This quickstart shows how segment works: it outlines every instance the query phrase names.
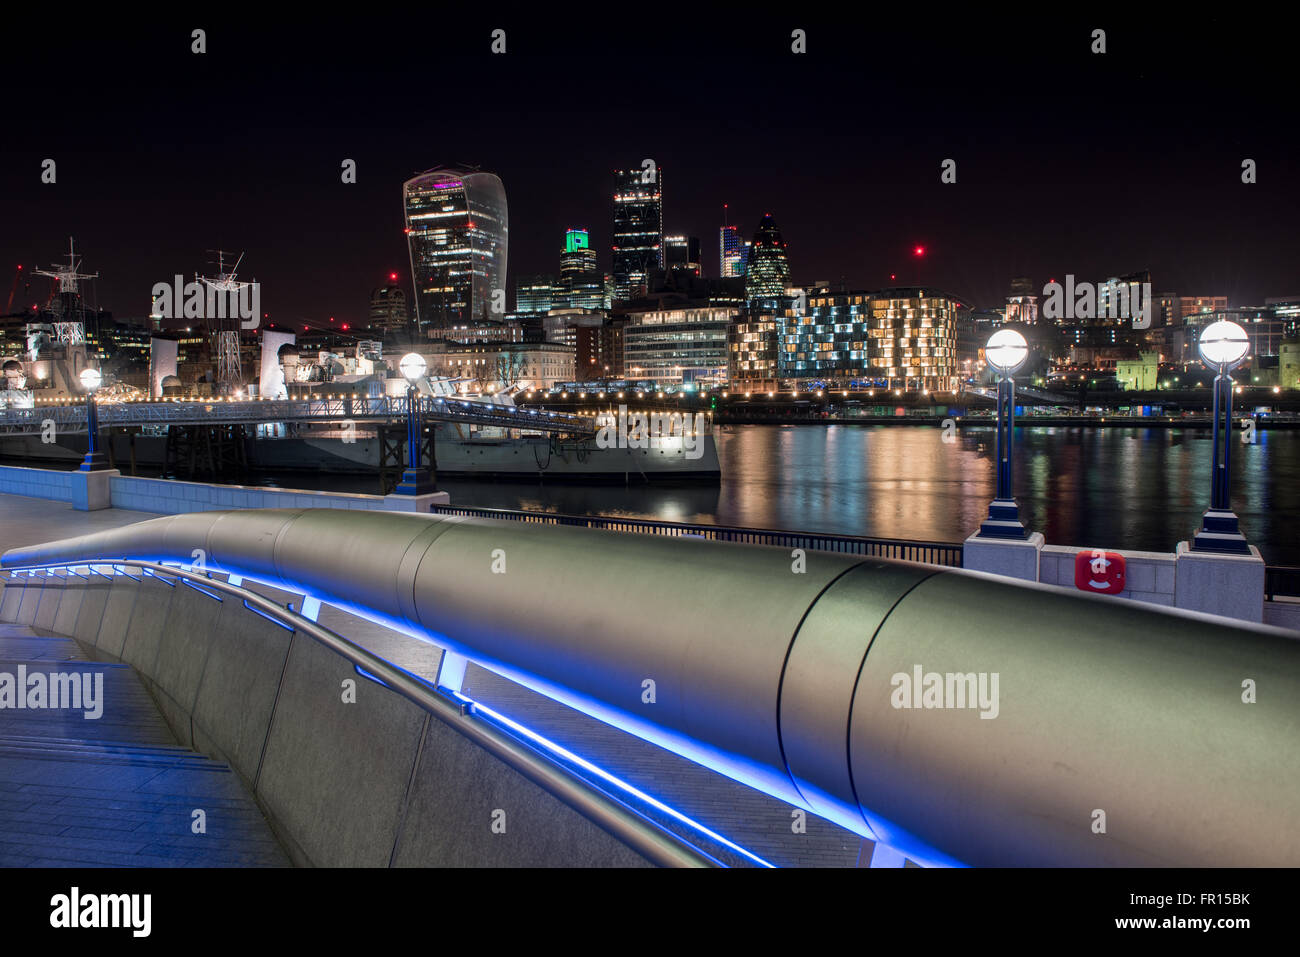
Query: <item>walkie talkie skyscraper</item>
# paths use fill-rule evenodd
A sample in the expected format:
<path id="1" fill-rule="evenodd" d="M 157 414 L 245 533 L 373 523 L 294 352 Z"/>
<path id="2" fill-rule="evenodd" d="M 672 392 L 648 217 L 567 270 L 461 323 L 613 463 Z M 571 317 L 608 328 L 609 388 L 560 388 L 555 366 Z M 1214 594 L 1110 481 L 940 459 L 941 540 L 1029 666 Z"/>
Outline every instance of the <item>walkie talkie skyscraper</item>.
<path id="1" fill-rule="evenodd" d="M 454 326 L 503 317 L 505 310 L 505 289 L 508 242 L 508 210 L 503 183 L 497 175 L 486 172 L 441 168 L 425 172 L 403 184 L 405 220 L 414 286 L 417 338 L 423 339 Z"/>

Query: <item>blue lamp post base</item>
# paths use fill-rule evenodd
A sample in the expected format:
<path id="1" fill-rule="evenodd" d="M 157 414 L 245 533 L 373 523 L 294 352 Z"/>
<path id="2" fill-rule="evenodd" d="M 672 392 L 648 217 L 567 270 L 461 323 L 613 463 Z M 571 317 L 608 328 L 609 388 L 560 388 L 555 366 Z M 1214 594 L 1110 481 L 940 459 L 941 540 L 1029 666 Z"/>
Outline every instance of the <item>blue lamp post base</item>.
<path id="1" fill-rule="evenodd" d="M 423 495 L 437 492 L 436 484 L 428 469 L 423 468 L 413 469 L 408 468 L 404 472 L 401 480 L 394 490 L 394 494 L 413 495 Z"/>
<path id="2" fill-rule="evenodd" d="M 104 453 L 97 451 L 91 451 L 86 453 L 80 466 L 79 470 L 83 472 L 106 470 L 111 467 Z"/>
<path id="3" fill-rule="evenodd" d="M 88 450 L 78 470 L 85 472 L 105 470 L 109 469 L 110 465 L 105 455 L 100 449 L 99 445 L 97 409 L 93 391 L 88 394 L 86 412 L 87 420 Z"/>
<path id="4" fill-rule="evenodd" d="M 1195 535 L 1191 548 L 1196 551 L 1247 555 L 1251 554 L 1247 541 L 1239 529 L 1237 516 L 1231 510 L 1210 508 L 1206 510 L 1203 516 L 1203 526 Z"/>
<path id="5" fill-rule="evenodd" d="M 978 536 L 984 538 L 992 538 L 1018 540 L 1028 539 L 1029 533 L 1020 520 L 1017 503 L 1014 498 L 1002 499 L 995 499 L 990 504 L 988 517 L 981 525 Z"/>

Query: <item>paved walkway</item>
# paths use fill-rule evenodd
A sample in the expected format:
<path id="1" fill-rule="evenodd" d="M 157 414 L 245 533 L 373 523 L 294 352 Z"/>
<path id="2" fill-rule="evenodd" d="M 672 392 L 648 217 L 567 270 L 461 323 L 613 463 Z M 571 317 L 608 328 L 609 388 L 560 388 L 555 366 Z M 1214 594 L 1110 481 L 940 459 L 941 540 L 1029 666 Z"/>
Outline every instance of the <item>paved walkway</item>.
<path id="1" fill-rule="evenodd" d="M 178 745 L 131 667 L 86 659 L 75 641 L 29 626 L 2 624 L 0 628 L 0 675 L 65 674 L 103 686 L 94 703 L 112 702 L 98 718 L 88 718 L 84 700 L 80 709 L 0 709 L 0 866 L 150 866 L 289 866 L 261 813 L 228 767 Z"/>

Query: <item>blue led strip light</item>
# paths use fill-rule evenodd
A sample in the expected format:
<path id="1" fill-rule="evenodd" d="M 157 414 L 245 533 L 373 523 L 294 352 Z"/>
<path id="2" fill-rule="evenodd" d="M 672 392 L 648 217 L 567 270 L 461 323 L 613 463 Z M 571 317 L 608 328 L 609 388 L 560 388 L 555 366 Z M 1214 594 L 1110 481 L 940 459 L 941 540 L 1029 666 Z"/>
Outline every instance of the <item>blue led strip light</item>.
<path id="1" fill-rule="evenodd" d="M 475 714 L 484 716 L 562 759 L 576 766 L 701 834 L 765 868 L 774 868 L 774 865 L 716 832 L 558 744 L 481 703 L 458 692 L 448 692 L 446 688 L 440 688 L 444 692 L 472 707 Z"/>

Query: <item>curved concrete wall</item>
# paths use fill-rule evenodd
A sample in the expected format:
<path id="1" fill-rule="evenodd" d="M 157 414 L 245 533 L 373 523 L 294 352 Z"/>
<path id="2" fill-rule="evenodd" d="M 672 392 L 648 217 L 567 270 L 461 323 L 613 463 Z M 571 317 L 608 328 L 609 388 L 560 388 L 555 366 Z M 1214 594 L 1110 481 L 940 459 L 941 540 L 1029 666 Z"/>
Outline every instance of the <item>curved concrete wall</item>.
<path id="1" fill-rule="evenodd" d="M 67 627 L 96 658 L 129 662 L 139 673 L 180 743 L 227 762 L 254 796 L 295 864 L 313 866 L 646 866 L 646 861 L 594 824 L 402 696 L 358 674 L 351 663 L 308 636 L 298 634 L 245 607 L 238 599 L 130 571 L 130 575 L 105 573 L 43 575 L 6 580 L 0 603 L 0 620 L 18 621 L 20 611 Z M 355 685 L 355 703 L 344 702 L 344 681 Z M 111 720 L 113 701 L 107 700 L 104 713 Z"/>
<path id="2" fill-rule="evenodd" d="M 1300 767 L 1286 758 L 1300 724 L 1300 646 L 1283 632 L 969 573 L 811 552 L 799 563 L 786 550 L 452 517 L 301 510 L 184 515 L 6 554 L 5 564 L 120 557 L 190 561 L 200 548 L 209 566 L 361 606 L 474 660 L 926 862 L 986 865 L 1295 865 L 1300 863 Z M 991 701 L 964 700 L 966 675 L 973 696 L 983 675 Z"/>

